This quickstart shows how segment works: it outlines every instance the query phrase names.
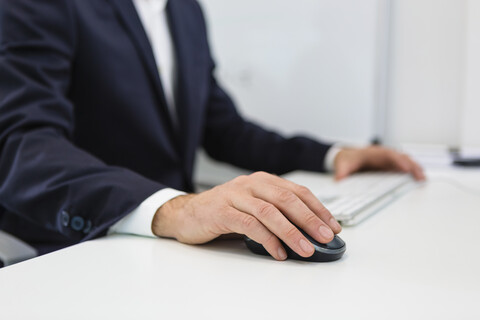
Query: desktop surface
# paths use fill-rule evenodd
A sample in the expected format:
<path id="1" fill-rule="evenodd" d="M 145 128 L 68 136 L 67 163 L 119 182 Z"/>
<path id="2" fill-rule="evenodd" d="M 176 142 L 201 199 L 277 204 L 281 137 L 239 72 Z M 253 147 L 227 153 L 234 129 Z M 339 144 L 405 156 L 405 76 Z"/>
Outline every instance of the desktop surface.
<path id="1" fill-rule="evenodd" d="M 278 263 L 269 257 L 254 255 L 247 249 L 242 240 L 220 240 L 199 246 L 185 245 L 169 239 L 153 239 L 124 235 L 117 235 L 84 243 L 15 265 L 0 270 L 0 311 L 4 319 L 285 319 L 319 319 L 323 318 L 344 319 L 480 319 L 480 311 L 477 305 L 480 298 L 480 195 L 440 179 L 433 179 L 426 184 L 410 192 L 374 216 L 354 227 L 344 229 L 340 235 L 348 245 L 343 259 L 327 263 L 310 263 L 291 260 Z"/>

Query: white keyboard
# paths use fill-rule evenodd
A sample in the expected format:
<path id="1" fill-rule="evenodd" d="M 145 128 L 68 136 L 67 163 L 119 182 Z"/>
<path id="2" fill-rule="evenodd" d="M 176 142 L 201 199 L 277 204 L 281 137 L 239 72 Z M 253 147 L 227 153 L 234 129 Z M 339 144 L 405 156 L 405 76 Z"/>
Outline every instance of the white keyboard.
<path id="1" fill-rule="evenodd" d="M 365 173 L 358 173 L 322 189 L 318 191 L 316 195 L 335 217 L 339 221 L 344 225 L 354 225 L 375 213 L 396 199 L 407 190 L 411 188 L 414 184 L 411 176 L 407 174 L 383 172 L 367 172 Z"/>

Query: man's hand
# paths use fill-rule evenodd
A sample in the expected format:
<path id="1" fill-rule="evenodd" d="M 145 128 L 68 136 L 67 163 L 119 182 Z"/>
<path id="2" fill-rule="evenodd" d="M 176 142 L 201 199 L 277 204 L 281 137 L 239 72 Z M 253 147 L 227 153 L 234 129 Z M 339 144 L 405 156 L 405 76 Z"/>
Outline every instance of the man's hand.
<path id="1" fill-rule="evenodd" d="M 304 230 L 319 242 L 324 243 L 330 242 L 335 234 L 341 232 L 341 227 L 330 213 L 308 189 L 273 175 L 261 172 L 257 172 L 247 176 L 242 176 L 200 194 L 180 196 L 169 201 L 157 210 L 152 223 L 152 230 L 156 236 L 177 238 L 182 243 L 198 244 L 207 242 L 223 234 L 237 233 L 246 235 L 255 241 L 262 244 L 269 253 L 277 260 L 286 260 L 286 253 L 279 240 L 283 240 L 289 247 L 301 256 L 308 257 L 312 255 L 314 251 L 313 246 L 293 224 Z"/>
<path id="2" fill-rule="evenodd" d="M 355 172 L 362 170 L 373 170 L 396 171 L 411 173 L 416 180 L 425 180 L 425 176 L 421 167 L 408 156 L 393 150 L 376 146 L 371 146 L 366 148 L 354 149 L 347 148 L 340 151 L 337 155 L 334 161 L 335 177 L 338 180 L 342 179 Z"/>

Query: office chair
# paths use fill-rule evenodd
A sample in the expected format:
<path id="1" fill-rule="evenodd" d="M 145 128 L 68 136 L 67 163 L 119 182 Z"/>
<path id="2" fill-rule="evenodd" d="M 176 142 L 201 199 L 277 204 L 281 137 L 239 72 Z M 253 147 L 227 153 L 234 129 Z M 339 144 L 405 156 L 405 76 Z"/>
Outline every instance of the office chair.
<path id="1" fill-rule="evenodd" d="M 32 258 L 37 256 L 37 252 L 35 249 L 19 239 L 1 230 L 0 231 L 0 268 Z"/>

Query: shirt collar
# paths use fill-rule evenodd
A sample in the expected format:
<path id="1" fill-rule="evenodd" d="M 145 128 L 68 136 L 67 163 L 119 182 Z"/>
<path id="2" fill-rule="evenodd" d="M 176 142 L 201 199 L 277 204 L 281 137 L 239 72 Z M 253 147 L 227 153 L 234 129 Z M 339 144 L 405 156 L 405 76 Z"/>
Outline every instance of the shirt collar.
<path id="1" fill-rule="evenodd" d="M 168 0 L 137 0 L 137 2 L 141 2 L 149 5 L 153 12 L 161 12 L 165 10 Z"/>

